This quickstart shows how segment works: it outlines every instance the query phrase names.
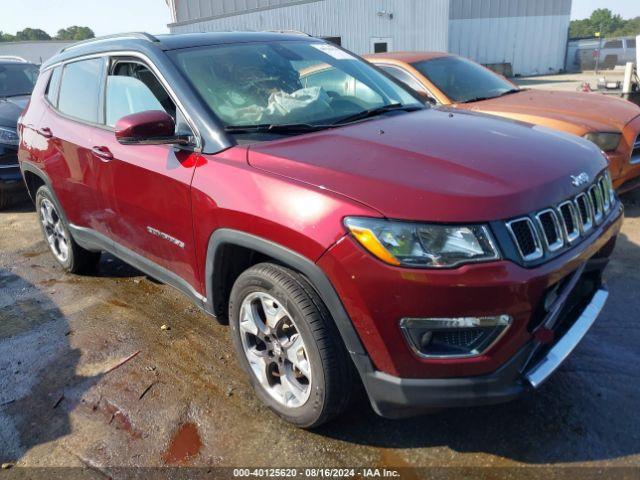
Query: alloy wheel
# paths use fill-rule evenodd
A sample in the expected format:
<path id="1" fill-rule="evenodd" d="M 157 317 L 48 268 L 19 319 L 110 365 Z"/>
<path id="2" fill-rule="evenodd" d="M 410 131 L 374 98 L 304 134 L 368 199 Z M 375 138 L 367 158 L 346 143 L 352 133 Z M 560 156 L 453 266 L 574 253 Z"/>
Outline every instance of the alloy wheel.
<path id="1" fill-rule="evenodd" d="M 292 316 L 273 296 L 262 292 L 255 292 L 246 296 L 241 305 L 239 319 L 239 327 L 243 351 L 256 378 L 267 393 L 284 406 L 294 408 L 304 405 L 310 396 L 312 383 L 311 367 L 304 342 Z"/>
<path id="2" fill-rule="evenodd" d="M 59 261 L 63 263 L 67 261 L 69 257 L 69 239 L 65 228 L 59 215 L 52 202 L 45 197 L 40 204 L 40 218 L 46 239 L 52 252 Z"/>

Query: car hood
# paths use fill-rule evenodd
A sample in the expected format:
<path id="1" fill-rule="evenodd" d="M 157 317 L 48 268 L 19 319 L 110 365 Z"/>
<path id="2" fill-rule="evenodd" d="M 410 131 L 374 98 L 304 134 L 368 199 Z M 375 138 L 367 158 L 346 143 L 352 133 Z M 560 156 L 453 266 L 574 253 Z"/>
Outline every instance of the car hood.
<path id="1" fill-rule="evenodd" d="M 584 133 L 588 131 L 622 131 L 627 124 L 640 115 L 640 107 L 621 98 L 594 93 L 566 92 L 560 92 L 530 89 L 518 93 L 483 101 L 458 105 L 469 110 L 493 114 L 544 125 L 554 128 L 566 124 L 576 127 Z"/>
<path id="2" fill-rule="evenodd" d="M 548 129 L 483 115 L 449 109 L 429 110 L 391 116 L 338 128 L 249 146 L 248 161 L 253 167 L 303 182 L 341 194 L 368 206 L 390 218 L 445 222 L 477 222 L 510 218 L 545 207 L 577 194 L 579 190 L 572 185 L 571 176 L 586 172 L 592 179 L 607 166 L 606 161 L 599 149 L 589 142 L 574 136 Z"/>
<path id="3" fill-rule="evenodd" d="M 14 128 L 16 128 L 18 119 L 23 111 L 26 107 L 29 101 L 30 96 L 26 96 L 22 96 L 4 97 L 0 97 L 0 126 Z"/>

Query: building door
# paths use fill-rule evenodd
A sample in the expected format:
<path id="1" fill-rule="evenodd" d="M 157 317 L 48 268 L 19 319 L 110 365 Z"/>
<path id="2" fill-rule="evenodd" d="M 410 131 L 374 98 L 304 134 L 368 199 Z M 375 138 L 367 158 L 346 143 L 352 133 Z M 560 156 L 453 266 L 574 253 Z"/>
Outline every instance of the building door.
<path id="1" fill-rule="evenodd" d="M 389 37 L 371 37 L 371 53 L 384 53 L 393 51 L 393 39 Z"/>

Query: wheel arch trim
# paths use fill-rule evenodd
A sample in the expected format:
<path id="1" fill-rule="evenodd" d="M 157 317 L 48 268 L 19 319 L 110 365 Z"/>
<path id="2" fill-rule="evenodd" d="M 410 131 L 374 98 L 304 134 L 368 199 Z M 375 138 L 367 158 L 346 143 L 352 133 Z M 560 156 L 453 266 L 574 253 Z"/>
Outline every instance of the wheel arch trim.
<path id="1" fill-rule="evenodd" d="M 219 272 L 223 261 L 221 251 L 223 246 L 230 245 L 246 248 L 268 256 L 301 273 L 307 278 L 330 312 L 342 339 L 351 356 L 368 357 L 360 339 L 338 295 L 330 281 L 321 269 L 309 259 L 287 248 L 257 236 L 233 229 L 218 229 L 211 236 L 208 243 L 205 271 L 206 296 L 207 300 L 206 308 L 210 313 L 215 314 L 215 306 L 221 301 L 222 281 L 215 272 Z"/>
<path id="2" fill-rule="evenodd" d="M 43 170 L 30 163 L 24 162 L 20 162 L 20 169 L 28 192 L 35 205 L 37 192 L 31 192 L 25 173 L 29 172 L 42 180 L 44 184 L 48 189 L 51 195 L 58 213 L 61 215 L 65 223 L 69 226 L 69 222 L 65 211 L 56 194 L 49 177 Z"/>

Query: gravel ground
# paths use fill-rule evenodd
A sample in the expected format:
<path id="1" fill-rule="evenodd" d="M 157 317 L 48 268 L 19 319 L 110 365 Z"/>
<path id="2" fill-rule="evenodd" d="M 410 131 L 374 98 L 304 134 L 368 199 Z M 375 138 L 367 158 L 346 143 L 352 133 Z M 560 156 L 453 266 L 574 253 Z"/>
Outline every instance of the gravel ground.
<path id="1" fill-rule="evenodd" d="M 627 219 L 607 276 L 612 296 L 601 318 L 563 368 L 538 393 L 502 406 L 447 411 L 415 419 L 392 421 L 378 418 L 364 402 L 336 422 L 313 432 L 298 430 L 280 421 L 257 401 L 236 364 L 226 328 L 218 325 L 172 289 L 157 283 L 113 257 L 105 255 L 96 276 L 75 276 L 64 273 L 55 263 L 41 238 L 35 214 L 27 203 L 0 214 L 0 462 L 16 464 L 9 472 L 23 471 L 20 467 L 80 466 L 84 475 L 102 477 L 108 467 L 205 466 L 271 466 L 472 467 L 591 466 L 584 472 L 596 472 L 603 467 L 627 467 L 636 476 L 640 471 L 640 390 L 640 349 L 640 296 L 640 195 L 626 197 Z M 568 470 L 550 469 L 545 477 L 562 477 Z M 454 475 L 455 470 L 445 469 L 444 479 Z"/>

